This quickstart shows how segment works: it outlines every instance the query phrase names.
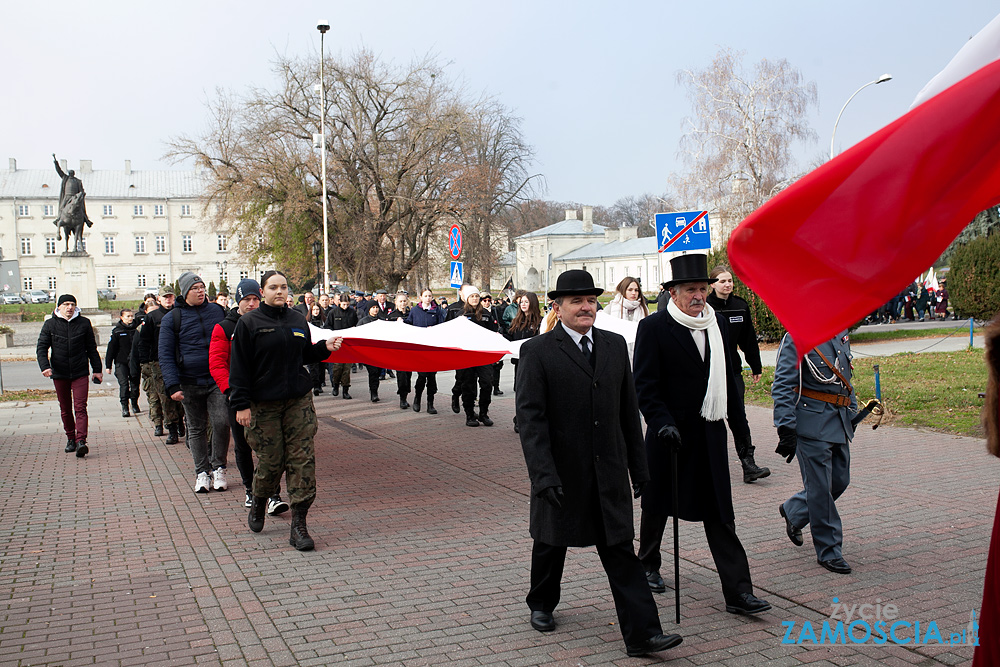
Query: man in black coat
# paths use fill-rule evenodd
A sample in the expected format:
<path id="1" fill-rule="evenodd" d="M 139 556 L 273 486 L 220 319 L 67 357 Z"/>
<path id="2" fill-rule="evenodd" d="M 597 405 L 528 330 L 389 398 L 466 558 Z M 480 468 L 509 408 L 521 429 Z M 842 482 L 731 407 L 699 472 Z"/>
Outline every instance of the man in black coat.
<path id="1" fill-rule="evenodd" d="M 555 630 L 553 611 L 559 601 L 561 580 L 567 547 L 595 545 L 609 579 L 628 656 L 639 656 L 668 649 L 682 643 L 680 635 L 663 635 L 655 602 L 633 548 L 632 493 L 639 498 L 648 478 L 638 411 L 626 343 L 622 336 L 593 328 L 598 294 L 602 293 L 585 270 L 570 270 L 558 276 L 556 290 L 549 292 L 561 321 L 552 331 L 525 341 L 521 348 L 515 394 L 520 437 L 531 483 L 530 508 L 530 533 L 534 541 L 531 564 L 531 585 L 526 600 L 531 611 L 531 626 L 542 633 Z"/>
<path id="2" fill-rule="evenodd" d="M 642 500 L 639 557 L 645 567 L 649 587 L 656 592 L 666 591 L 660 573 L 660 545 L 668 516 L 675 515 L 683 520 L 703 522 L 708 542 L 721 579 L 727 612 L 751 615 L 769 610 L 770 604 L 754 596 L 747 557 L 736 533 L 727 454 L 727 435 L 723 417 L 736 424 L 745 421 L 744 407 L 736 388 L 726 320 L 707 304 L 709 279 L 705 255 L 681 255 L 671 260 L 672 280 L 664 284 L 671 296 L 666 308 L 640 321 L 635 346 L 635 385 L 640 409 L 647 423 L 646 452 L 652 481 Z M 673 507 L 673 480 L 678 481 L 678 507 Z M 671 450 L 677 450 L 677 471 L 671 466 Z"/>

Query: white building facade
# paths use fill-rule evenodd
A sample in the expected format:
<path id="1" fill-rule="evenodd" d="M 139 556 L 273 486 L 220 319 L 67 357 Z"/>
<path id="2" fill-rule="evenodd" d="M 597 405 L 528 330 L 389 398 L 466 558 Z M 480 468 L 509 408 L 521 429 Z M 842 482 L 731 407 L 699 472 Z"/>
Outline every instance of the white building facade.
<path id="1" fill-rule="evenodd" d="M 86 194 L 86 209 L 93 226 L 84 228 L 85 250 L 93 257 L 98 288 L 114 289 L 120 299 L 140 298 L 145 293 L 174 280 L 184 271 L 195 271 L 206 283 L 224 281 L 233 286 L 243 277 L 257 277 L 258 267 L 247 264 L 238 248 L 242 240 L 217 226 L 214 215 L 205 210 L 204 196 L 209 178 L 198 171 L 133 171 L 129 160 L 122 170 L 94 170 L 89 160 L 81 160 L 75 175 L 82 181 Z M 22 283 L 8 291 L 60 290 L 56 280 L 56 259 L 66 248 L 66 241 L 57 239 L 56 219 L 61 180 L 55 170 L 17 170 L 15 159 L 10 159 L 7 171 L 0 171 L 0 251 L 4 260 L 17 259 Z"/>

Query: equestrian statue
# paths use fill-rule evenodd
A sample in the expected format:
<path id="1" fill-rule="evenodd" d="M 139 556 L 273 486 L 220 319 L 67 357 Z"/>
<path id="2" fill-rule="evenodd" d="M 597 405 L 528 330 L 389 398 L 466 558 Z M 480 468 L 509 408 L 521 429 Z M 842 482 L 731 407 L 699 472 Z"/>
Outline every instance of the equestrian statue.
<path id="1" fill-rule="evenodd" d="M 84 253 L 83 238 L 83 227 L 85 223 L 89 228 L 94 224 L 87 215 L 85 204 L 85 193 L 81 181 L 75 177 L 75 172 L 71 168 L 68 173 L 63 172 L 54 152 L 53 154 L 54 164 L 57 172 L 62 180 L 60 191 L 58 215 L 54 223 L 59 229 L 57 240 L 61 240 L 64 231 L 66 239 L 66 253 L 70 253 L 70 233 L 75 236 L 74 253 Z"/>

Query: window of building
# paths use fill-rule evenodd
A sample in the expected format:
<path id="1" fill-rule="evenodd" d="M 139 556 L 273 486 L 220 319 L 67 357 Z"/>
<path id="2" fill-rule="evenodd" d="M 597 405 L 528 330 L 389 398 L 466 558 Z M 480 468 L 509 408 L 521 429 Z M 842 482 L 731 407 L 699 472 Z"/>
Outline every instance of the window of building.
<path id="1" fill-rule="evenodd" d="M 228 245 L 228 240 L 226 236 L 222 234 L 217 234 L 217 243 L 218 251 L 222 252 L 226 252 L 228 250 L 227 243 Z"/>
<path id="2" fill-rule="evenodd" d="M 57 289 L 57 282 L 55 277 L 51 276 L 49 277 L 48 278 L 48 288 L 49 290 L 53 290 Z"/>
<path id="3" fill-rule="evenodd" d="M 23 277 L 22 276 L 23 288 L 25 291 L 29 291 L 33 289 L 33 281 L 31 277 L 25 277 L 27 276 Z"/>
<path id="4" fill-rule="evenodd" d="M 162 286 L 166 284 L 167 278 L 166 274 L 160 273 L 157 276 L 157 284 L 158 286 Z"/>
<path id="5" fill-rule="evenodd" d="M 193 252 L 193 239 L 191 235 L 186 234 L 182 236 L 182 252 Z"/>
<path id="6" fill-rule="evenodd" d="M 156 204 L 158 205 L 154 205 L 153 210 L 154 216 L 162 217 L 164 214 L 164 206 L 160 204 Z"/>
<path id="7" fill-rule="evenodd" d="M 57 250 L 57 242 L 56 237 L 45 237 L 45 255 L 52 255 L 56 254 Z"/>
<path id="8" fill-rule="evenodd" d="M 144 215 L 143 210 L 144 212 L 144 208 L 143 205 L 134 205 L 134 215 L 137 216 L 142 216 Z"/>
<path id="9" fill-rule="evenodd" d="M 115 254 L 115 241 L 114 237 L 110 236 L 104 236 L 104 250 L 105 254 Z"/>
<path id="10" fill-rule="evenodd" d="M 659 283 L 658 271 L 658 267 L 653 266 L 655 267 L 652 267 L 652 276 L 651 283 L 654 284 Z"/>
<path id="11" fill-rule="evenodd" d="M 190 216 L 191 214 L 191 206 L 188 204 L 182 204 L 181 207 L 181 215 L 184 216 Z"/>
<path id="12" fill-rule="evenodd" d="M 53 205 L 47 204 L 43 206 L 43 216 L 54 217 L 55 215 L 55 206 Z"/>
<path id="13" fill-rule="evenodd" d="M 30 237 L 23 237 L 20 239 L 21 253 L 23 255 L 31 255 L 31 241 Z"/>
<path id="14" fill-rule="evenodd" d="M 110 204 L 104 204 L 102 208 L 103 216 L 113 216 L 113 206 Z"/>
<path id="15" fill-rule="evenodd" d="M 166 240 L 165 236 L 161 235 L 157 235 L 155 238 L 155 253 L 166 253 Z"/>
<path id="16" fill-rule="evenodd" d="M 107 278 L 107 288 L 117 288 L 117 283 L 116 276 L 110 274 Z"/>
<path id="17" fill-rule="evenodd" d="M 29 216 L 29 205 L 17 205 L 17 213 L 18 217 L 24 217 Z"/>
<path id="18" fill-rule="evenodd" d="M 135 242 L 135 252 L 138 254 L 142 254 L 146 253 L 145 238 L 144 236 L 134 236 Z"/>
<path id="19" fill-rule="evenodd" d="M 239 273 L 240 279 L 241 281 L 249 278 L 249 271 L 247 270 L 240 270 Z"/>
<path id="20" fill-rule="evenodd" d="M 609 287 L 614 285 L 614 267 L 608 267 L 608 283 Z"/>
<path id="21" fill-rule="evenodd" d="M 137 274 L 137 287 L 141 288 L 145 288 L 147 286 L 146 275 L 144 274 Z"/>

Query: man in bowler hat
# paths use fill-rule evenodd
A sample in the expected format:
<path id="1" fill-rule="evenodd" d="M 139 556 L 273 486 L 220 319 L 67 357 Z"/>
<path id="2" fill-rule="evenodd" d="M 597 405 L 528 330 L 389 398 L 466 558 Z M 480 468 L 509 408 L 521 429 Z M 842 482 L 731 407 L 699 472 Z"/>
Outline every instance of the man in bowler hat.
<path id="1" fill-rule="evenodd" d="M 540 633 L 555 630 L 553 612 L 560 599 L 560 586 L 567 547 L 595 545 L 608 577 L 628 655 L 637 656 L 663 651 L 682 643 L 680 635 L 662 633 L 657 607 L 633 548 L 632 495 L 639 498 L 648 479 L 641 428 L 626 343 L 620 335 L 593 328 L 600 289 L 595 287 L 589 272 L 572 269 L 558 276 L 556 289 L 548 293 L 560 321 L 550 332 L 525 341 L 521 348 L 516 383 L 516 409 L 521 441 L 530 479 L 530 533 L 533 539 L 530 588 L 526 600 L 531 611 L 530 624 Z"/>
<path id="2" fill-rule="evenodd" d="M 710 282 L 705 254 L 675 256 L 671 261 L 672 279 L 663 285 L 671 297 L 666 309 L 641 320 L 636 334 L 634 374 L 639 406 L 648 426 L 645 441 L 651 481 L 642 499 L 639 557 L 644 565 L 649 587 L 658 593 L 666 590 L 660 574 L 660 546 L 668 515 L 703 523 L 707 540 L 720 576 L 727 612 L 741 614 L 755 614 L 770 610 L 770 604 L 754 596 L 747 556 L 737 535 L 731 493 L 725 417 L 732 424 L 746 424 L 745 412 L 736 387 L 727 320 L 716 313 L 706 301 Z M 671 450 L 676 450 L 677 470 L 673 470 Z"/>

